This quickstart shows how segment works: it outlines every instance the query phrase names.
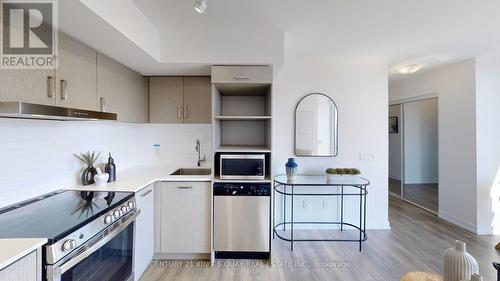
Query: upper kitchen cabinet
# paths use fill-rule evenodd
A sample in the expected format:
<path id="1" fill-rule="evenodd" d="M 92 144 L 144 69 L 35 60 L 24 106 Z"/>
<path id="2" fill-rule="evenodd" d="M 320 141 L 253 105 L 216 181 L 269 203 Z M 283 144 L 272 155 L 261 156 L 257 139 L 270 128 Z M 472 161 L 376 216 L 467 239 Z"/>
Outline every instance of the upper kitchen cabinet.
<path id="1" fill-rule="evenodd" d="M 150 123 L 183 123 L 183 77 L 149 77 L 150 103 Z"/>
<path id="2" fill-rule="evenodd" d="M 150 77 L 150 123 L 194 123 L 198 124 L 211 123 L 211 86 L 209 77 Z"/>
<path id="3" fill-rule="evenodd" d="M 96 90 L 96 60 L 97 52 L 91 48 L 60 32 L 59 39 L 59 47 L 58 66 L 56 72 L 56 79 L 55 83 L 56 95 L 56 105 L 66 107 L 76 108 L 90 110 L 98 110 L 98 100 Z"/>
<path id="4" fill-rule="evenodd" d="M 212 83 L 216 84 L 221 83 L 238 83 L 261 84 L 271 84 L 273 75 L 272 74 L 272 68 L 268 66 L 234 66 L 221 65 L 219 66 L 212 66 Z"/>
<path id="5" fill-rule="evenodd" d="M 56 100 L 55 85 L 55 69 L 46 69 L 40 70 L 34 69 L 12 70 L 2 69 L 0 72 L 0 101 L 17 101 L 48 105 L 55 105 Z"/>
<path id="6" fill-rule="evenodd" d="M 148 86 L 146 78 L 111 59 L 99 53 L 97 55 L 97 98 L 99 101 L 108 112 L 114 112 L 118 114 L 118 121 L 122 122 L 147 123 L 149 119 L 148 102 Z"/>
<path id="7" fill-rule="evenodd" d="M 184 77 L 184 123 L 210 123 L 211 117 L 211 90 L 210 77 Z"/>

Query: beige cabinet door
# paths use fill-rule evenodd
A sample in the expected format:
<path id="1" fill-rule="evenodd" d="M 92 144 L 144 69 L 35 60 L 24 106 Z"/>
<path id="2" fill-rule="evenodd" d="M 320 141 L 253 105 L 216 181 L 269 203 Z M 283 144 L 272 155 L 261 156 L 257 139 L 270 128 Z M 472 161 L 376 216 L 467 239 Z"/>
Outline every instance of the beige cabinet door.
<path id="1" fill-rule="evenodd" d="M 51 105 L 55 105 L 55 73 L 54 69 L 42 70 L 8 70 L 2 69 L 0 72 L 0 101 L 18 101 L 38 104 Z"/>
<path id="2" fill-rule="evenodd" d="M 51 105 L 55 105 L 55 69 L 54 67 L 50 69 L 26 69 L 20 70 L 0 69 L 0 101 L 18 101 L 38 104 Z M 11 32 L 19 33 L 21 31 L 17 29 L 10 29 Z M 23 36 L 20 34 L 15 34 L 18 36 Z M 53 77 L 50 79 L 47 77 Z"/>
<path id="3" fill-rule="evenodd" d="M 56 105 L 66 107 L 90 110 L 98 110 L 98 101 L 96 87 L 96 51 L 88 47 L 74 39 L 60 32 L 59 35 L 59 46 L 58 67 L 56 71 Z"/>
<path id="4" fill-rule="evenodd" d="M 150 97 L 150 123 L 183 123 L 183 77 L 149 77 Z"/>
<path id="5" fill-rule="evenodd" d="M 210 206 L 210 182 L 162 182 L 160 188 L 160 207 L 161 211 L 160 226 L 161 237 L 160 240 L 160 249 L 161 253 L 188 254 L 210 253 L 211 249 L 210 244 L 210 215 L 211 211 Z"/>
<path id="6" fill-rule="evenodd" d="M 122 122 L 143 123 L 147 123 L 149 119 L 149 111 L 148 107 L 149 99 L 147 78 L 146 78 L 122 65 L 104 55 L 97 53 L 97 99 L 104 98 L 105 108 L 107 112 L 118 113 L 118 121 Z"/>
<path id="7" fill-rule="evenodd" d="M 207 123 L 211 123 L 211 88 L 210 77 L 184 77 L 184 100 L 183 115 L 184 123 L 192 123 L 198 124 Z"/>

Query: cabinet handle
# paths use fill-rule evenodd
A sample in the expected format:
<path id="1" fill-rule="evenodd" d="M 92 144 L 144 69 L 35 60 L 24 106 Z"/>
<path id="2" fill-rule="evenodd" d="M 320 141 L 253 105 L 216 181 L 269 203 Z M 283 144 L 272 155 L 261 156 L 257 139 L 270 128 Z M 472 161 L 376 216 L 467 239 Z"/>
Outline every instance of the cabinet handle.
<path id="1" fill-rule="evenodd" d="M 177 118 L 179 119 L 183 118 L 181 116 L 181 106 L 178 106 L 177 109 Z"/>
<path id="2" fill-rule="evenodd" d="M 106 112 L 106 102 L 104 97 L 100 97 L 100 111 L 102 112 Z"/>
<path id="3" fill-rule="evenodd" d="M 191 189 L 194 187 L 192 186 L 179 186 L 176 188 L 183 189 Z"/>
<path id="4" fill-rule="evenodd" d="M 140 195 L 141 197 L 145 197 L 146 196 L 152 192 L 152 190 L 149 190 Z"/>
<path id="5" fill-rule="evenodd" d="M 65 80 L 60 80 L 60 88 L 61 100 L 66 100 L 68 98 L 67 89 L 67 81 Z"/>
<path id="6" fill-rule="evenodd" d="M 47 92 L 48 98 L 54 98 L 54 77 L 52 76 L 48 76 L 47 79 Z"/>
<path id="7" fill-rule="evenodd" d="M 244 75 L 237 75 L 233 76 L 234 79 L 239 80 L 249 80 L 250 78 L 250 76 Z"/>
<path id="8" fill-rule="evenodd" d="M 184 110 L 183 115 L 184 115 L 184 119 L 187 119 L 188 113 L 188 107 L 186 106 L 184 106 Z"/>

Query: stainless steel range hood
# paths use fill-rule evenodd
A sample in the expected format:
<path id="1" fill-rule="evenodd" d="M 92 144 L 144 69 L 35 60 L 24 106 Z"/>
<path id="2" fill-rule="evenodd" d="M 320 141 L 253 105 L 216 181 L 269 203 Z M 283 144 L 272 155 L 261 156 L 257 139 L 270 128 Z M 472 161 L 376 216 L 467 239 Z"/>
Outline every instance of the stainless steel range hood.
<path id="1" fill-rule="evenodd" d="M 19 102 L 0 102 L 0 117 L 9 118 L 35 119 L 68 121 L 71 120 L 117 120 L 117 114 L 105 112 L 93 111 L 62 107 Z"/>

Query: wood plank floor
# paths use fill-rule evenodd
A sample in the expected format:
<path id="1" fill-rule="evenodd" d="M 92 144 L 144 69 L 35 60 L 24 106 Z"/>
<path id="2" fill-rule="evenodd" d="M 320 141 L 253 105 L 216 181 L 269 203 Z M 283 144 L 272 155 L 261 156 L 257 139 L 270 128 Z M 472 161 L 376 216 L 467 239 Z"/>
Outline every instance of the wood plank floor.
<path id="1" fill-rule="evenodd" d="M 491 265 L 491 261 L 500 261 L 500 255 L 493 247 L 500 240 L 500 236 L 478 236 L 446 223 L 435 216 L 408 203 L 391 197 L 389 214 L 392 230 L 368 230 L 368 241 L 364 245 L 362 252 L 358 252 L 355 243 L 340 243 L 308 242 L 296 243 L 293 252 L 289 251 L 289 244 L 276 238 L 272 242 L 272 260 L 270 264 L 246 260 L 222 260 L 212 269 L 207 262 L 161 262 L 153 263 L 143 276 L 142 281 L 193 280 L 301 280 L 347 280 L 362 281 L 375 280 L 380 281 L 399 280 L 404 273 L 410 271 L 430 271 L 442 273 L 442 252 L 452 245 L 455 239 L 467 241 L 467 250 L 479 261 L 481 274 L 489 281 L 496 281 L 496 273 Z M 331 231 L 313 231 L 320 236 L 332 235 Z"/>
<path id="2" fill-rule="evenodd" d="M 408 200 L 416 204 L 426 208 L 435 212 L 438 212 L 438 184 L 428 183 L 429 184 L 422 183 L 424 184 L 405 184 L 403 191 L 404 192 L 403 197 Z M 389 191 L 397 195 L 401 195 L 401 181 L 389 177 Z"/>

